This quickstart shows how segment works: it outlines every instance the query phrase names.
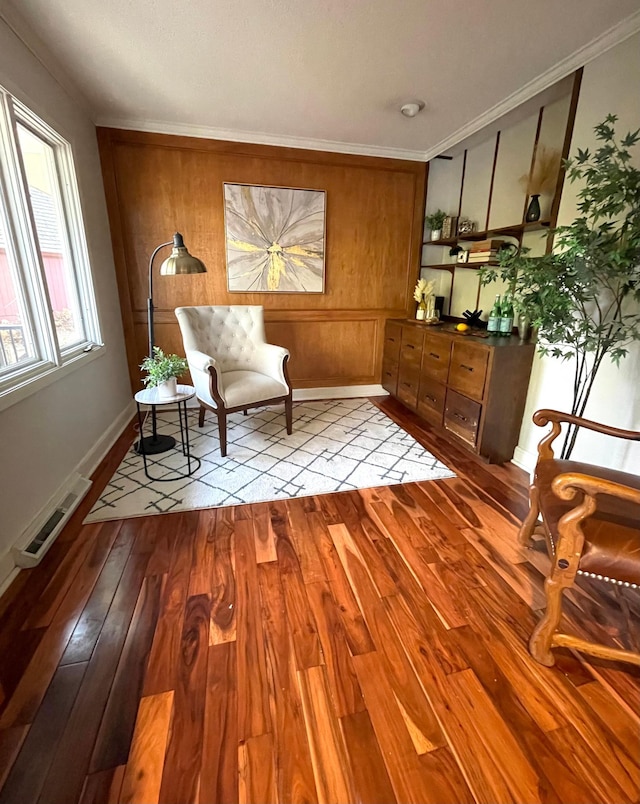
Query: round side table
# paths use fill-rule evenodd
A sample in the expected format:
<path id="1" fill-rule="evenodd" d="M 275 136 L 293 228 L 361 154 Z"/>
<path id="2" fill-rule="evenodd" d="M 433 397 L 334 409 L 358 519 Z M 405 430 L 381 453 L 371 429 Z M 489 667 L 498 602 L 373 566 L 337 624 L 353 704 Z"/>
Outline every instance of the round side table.
<path id="1" fill-rule="evenodd" d="M 190 450 L 187 405 L 187 401 L 195 396 L 195 387 L 188 385 L 177 385 L 177 395 L 170 397 L 161 397 L 156 387 L 143 389 L 135 394 L 139 425 L 138 454 L 142 455 L 145 475 L 151 480 L 161 482 L 168 482 L 189 477 L 200 467 L 200 460 L 192 455 Z M 168 476 L 154 477 L 149 472 L 143 434 L 143 426 L 144 422 L 140 405 L 150 405 L 154 411 L 158 407 L 178 404 L 178 416 L 180 425 L 181 445 L 182 454 L 187 460 L 186 472 L 173 471 Z"/>

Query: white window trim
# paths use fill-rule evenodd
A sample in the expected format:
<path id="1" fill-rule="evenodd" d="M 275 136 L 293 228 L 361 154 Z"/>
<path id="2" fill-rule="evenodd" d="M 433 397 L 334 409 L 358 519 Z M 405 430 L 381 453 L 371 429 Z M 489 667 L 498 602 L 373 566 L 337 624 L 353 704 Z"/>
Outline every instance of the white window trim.
<path id="1" fill-rule="evenodd" d="M 34 358 L 10 368 L 0 375 L 0 411 L 61 378 L 84 363 L 104 354 L 105 350 L 101 343 L 101 331 L 71 145 L 0 85 L 0 159 L 3 169 L 0 175 L 0 193 L 7 219 L 6 245 L 8 257 L 16 259 L 18 284 L 24 297 L 27 320 L 25 324 L 33 336 Z M 17 132 L 18 123 L 52 147 L 61 215 L 63 250 L 72 267 L 84 335 L 81 341 L 64 348 L 59 347 L 47 285 Z"/>

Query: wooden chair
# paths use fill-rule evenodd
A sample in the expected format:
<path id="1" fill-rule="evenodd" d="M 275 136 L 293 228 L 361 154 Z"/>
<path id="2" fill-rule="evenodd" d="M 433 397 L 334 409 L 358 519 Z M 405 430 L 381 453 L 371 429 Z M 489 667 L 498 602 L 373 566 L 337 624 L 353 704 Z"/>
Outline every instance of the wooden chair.
<path id="1" fill-rule="evenodd" d="M 284 402 L 287 434 L 292 434 L 292 392 L 287 370 L 289 352 L 285 348 L 266 343 L 264 329 L 262 306 L 195 306 L 176 308 L 176 313 L 182 336 L 189 368 L 200 405 L 199 426 L 203 426 L 207 408 L 217 414 L 221 456 L 227 455 L 227 437 L 226 418 L 229 413 L 242 411 L 246 414 L 248 409 Z"/>
<path id="2" fill-rule="evenodd" d="M 576 461 L 555 459 L 551 444 L 560 433 L 562 423 L 569 423 L 608 435 L 640 442 L 640 432 L 622 430 L 552 410 L 538 410 L 533 417 L 534 423 L 542 427 L 552 422 L 552 429 L 538 445 L 538 460 L 530 492 L 530 510 L 519 532 L 519 542 L 527 546 L 540 517 L 552 565 L 545 583 L 546 611 L 531 637 L 529 646 L 532 656 L 543 665 L 552 666 L 555 662 L 550 648 L 557 646 L 572 648 L 601 658 L 629 662 L 640 666 L 640 653 L 590 642 L 572 635 L 556 632 L 561 620 L 563 591 L 573 586 L 577 574 L 616 586 L 637 589 L 640 585 L 640 476 Z"/>

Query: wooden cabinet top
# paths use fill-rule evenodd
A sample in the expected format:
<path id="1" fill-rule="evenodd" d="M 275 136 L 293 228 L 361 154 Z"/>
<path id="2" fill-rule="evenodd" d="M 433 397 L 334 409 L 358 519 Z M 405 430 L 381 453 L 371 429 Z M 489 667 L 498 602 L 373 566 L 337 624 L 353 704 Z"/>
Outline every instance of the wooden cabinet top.
<path id="1" fill-rule="evenodd" d="M 443 335 L 457 340 L 493 348 L 517 348 L 534 349 L 535 345 L 532 341 L 521 342 L 518 336 L 513 335 L 508 338 L 496 336 L 487 336 L 486 333 L 476 334 L 472 331 L 465 333 L 458 332 L 455 328 L 455 324 L 445 322 L 440 325 L 428 325 L 413 319 L 388 319 L 387 324 L 414 328 L 433 335 Z"/>

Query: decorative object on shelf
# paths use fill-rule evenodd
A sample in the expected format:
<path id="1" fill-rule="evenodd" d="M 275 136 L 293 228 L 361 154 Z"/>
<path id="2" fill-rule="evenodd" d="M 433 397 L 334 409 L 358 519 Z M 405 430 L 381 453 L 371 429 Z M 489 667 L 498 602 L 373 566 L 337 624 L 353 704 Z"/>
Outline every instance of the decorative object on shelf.
<path id="1" fill-rule="evenodd" d="M 437 320 L 434 291 L 435 285 L 435 280 L 428 281 L 421 277 L 418 281 L 414 290 L 414 300 L 418 302 L 418 307 L 416 311 L 416 320 L 427 321 Z"/>
<path id="2" fill-rule="evenodd" d="M 519 338 L 523 342 L 528 341 L 531 336 L 531 319 L 527 313 L 520 313 L 517 317 L 517 326 Z"/>
<path id="3" fill-rule="evenodd" d="M 483 310 L 481 309 L 476 309 L 473 311 L 469 311 L 468 309 L 463 312 L 462 316 L 465 320 L 466 324 L 471 327 L 477 327 L 481 326 L 481 317 Z"/>
<path id="4" fill-rule="evenodd" d="M 541 215 L 541 209 L 539 199 L 539 194 L 532 194 L 529 204 L 527 209 L 525 218 L 526 222 L 535 222 L 539 220 Z"/>
<path id="5" fill-rule="evenodd" d="M 439 208 L 437 211 L 425 216 L 425 222 L 431 231 L 431 240 L 433 241 L 441 239 L 442 229 L 443 224 L 447 214 Z"/>
<path id="6" fill-rule="evenodd" d="M 451 262 L 455 263 L 458 262 L 458 256 L 463 250 L 462 246 L 456 245 L 449 249 L 449 257 L 451 258 Z"/>
<path id="7" fill-rule="evenodd" d="M 206 268 L 203 262 L 190 254 L 184 244 L 183 236 L 177 231 L 172 240 L 157 246 L 152 253 L 149 261 L 148 276 L 148 283 L 149 291 L 147 303 L 148 325 L 148 359 L 154 360 L 154 316 L 153 293 L 153 261 L 160 250 L 168 246 L 173 246 L 171 254 L 162 263 L 159 272 L 161 276 L 186 275 L 192 275 L 206 272 Z M 156 410 L 152 407 L 152 435 L 145 437 L 143 446 L 147 455 L 165 452 L 175 446 L 175 439 L 170 436 L 157 435 Z"/>
<path id="8" fill-rule="evenodd" d="M 459 220 L 458 225 L 458 234 L 462 235 L 465 234 L 470 234 L 474 232 L 476 226 L 475 222 L 465 218 Z"/>
<path id="9" fill-rule="evenodd" d="M 160 347 L 153 346 L 153 356 L 147 356 L 139 367 L 148 373 L 143 379 L 143 383 L 150 388 L 157 387 L 159 397 L 166 399 L 177 396 L 177 379 L 185 373 L 188 367 L 187 360 L 175 354 L 165 354 Z"/>
<path id="10" fill-rule="evenodd" d="M 457 262 L 460 263 L 467 263 L 469 258 L 469 251 L 466 249 L 461 248 L 457 255 Z"/>
<path id="11" fill-rule="evenodd" d="M 224 211 L 228 291 L 236 292 L 324 293 L 325 218 L 326 196 L 325 191 L 224 183 Z"/>
<path id="12" fill-rule="evenodd" d="M 566 162 L 567 176 L 571 183 L 579 179 L 581 188 L 577 194 L 579 215 L 571 224 L 554 229 L 555 252 L 537 257 L 528 257 L 526 248 L 500 258 L 500 269 L 486 269 L 482 278 L 483 285 L 498 278 L 509 283 L 517 312 L 528 314 L 538 331 L 538 349 L 543 354 L 564 360 L 573 360 L 574 370 L 571 415 L 583 417 L 599 369 L 606 357 L 617 365 L 628 354 L 628 346 L 640 337 L 640 169 L 631 151 L 640 141 L 640 130 L 618 139 L 615 135 L 616 116 L 610 114 L 594 129 L 598 145 L 595 151 L 578 149 L 577 155 Z M 576 425 L 570 425 L 566 431 L 561 457 L 568 460 L 574 447 L 577 433 Z"/>
<path id="13" fill-rule="evenodd" d="M 541 214 L 540 196 L 550 199 L 555 191 L 561 164 L 561 154 L 559 150 L 547 147 L 543 144 L 537 147 L 530 173 L 524 174 L 520 177 L 519 182 L 527 195 L 531 197 L 525 216 L 525 222 L 535 222 L 540 220 Z"/>
<path id="14" fill-rule="evenodd" d="M 442 239 L 449 239 L 455 237 L 457 232 L 458 216 L 446 216 L 444 220 L 442 225 L 441 236 Z"/>

